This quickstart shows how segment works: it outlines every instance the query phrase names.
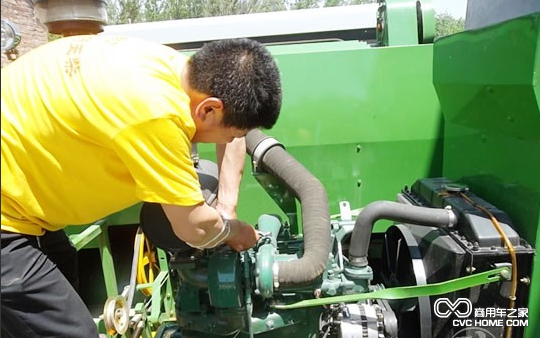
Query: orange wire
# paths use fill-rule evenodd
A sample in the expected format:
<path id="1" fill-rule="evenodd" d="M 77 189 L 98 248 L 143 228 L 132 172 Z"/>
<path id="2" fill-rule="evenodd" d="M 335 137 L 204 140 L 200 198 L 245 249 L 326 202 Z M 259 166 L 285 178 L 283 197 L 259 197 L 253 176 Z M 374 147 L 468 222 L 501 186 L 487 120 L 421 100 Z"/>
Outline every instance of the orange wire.
<path id="1" fill-rule="evenodd" d="M 495 227 L 499 234 L 502 238 L 507 248 L 510 255 L 512 267 L 511 287 L 510 291 L 509 300 L 509 308 L 514 310 L 515 306 L 517 287 L 517 259 L 514 247 L 504 232 L 501 226 L 498 221 L 490 211 L 476 203 L 463 193 L 459 192 L 460 196 L 473 206 L 482 211 L 489 217 L 492 223 Z M 505 326 L 505 337 L 508 338 L 511 336 L 512 328 L 511 326 Z"/>

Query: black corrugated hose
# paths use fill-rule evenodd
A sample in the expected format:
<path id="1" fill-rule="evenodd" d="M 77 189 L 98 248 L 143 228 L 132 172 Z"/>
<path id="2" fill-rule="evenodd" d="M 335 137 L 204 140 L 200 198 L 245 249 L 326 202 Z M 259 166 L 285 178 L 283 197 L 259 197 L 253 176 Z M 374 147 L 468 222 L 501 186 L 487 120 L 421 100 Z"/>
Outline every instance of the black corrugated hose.
<path id="1" fill-rule="evenodd" d="M 272 175 L 282 182 L 294 195 L 299 201 L 301 205 L 304 242 L 304 255 L 297 260 L 277 262 L 279 287 L 288 286 L 296 286 L 308 284 L 319 278 L 325 270 L 330 252 L 331 238 L 330 218 L 326 191 L 320 181 L 295 159 L 277 142 L 261 142 L 270 138 L 259 130 L 252 130 L 246 137 L 247 152 L 252 156 L 260 151 L 257 147 L 270 145 L 268 149 L 264 149 L 258 159 L 254 159 L 257 163 L 259 169 Z"/>
<path id="2" fill-rule="evenodd" d="M 369 204 L 361 210 L 355 223 L 351 238 L 349 250 L 349 261 L 351 265 L 361 267 L 368 265 L 367 257 L 373 225 L 378 220 L 384 219 L 389 220 L 427 226 L 445 227 L 457 224 L 457 217 L 451 210 L 434 208 L 423 207 L 388 201 L 377 201 Z"/>

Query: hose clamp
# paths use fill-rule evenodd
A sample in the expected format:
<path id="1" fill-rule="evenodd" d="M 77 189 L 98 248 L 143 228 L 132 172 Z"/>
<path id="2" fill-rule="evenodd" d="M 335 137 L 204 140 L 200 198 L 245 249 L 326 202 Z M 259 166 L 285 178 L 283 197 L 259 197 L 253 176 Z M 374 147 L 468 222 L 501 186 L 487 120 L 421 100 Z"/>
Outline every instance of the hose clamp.
<path id="1" fill-rule="evenodd" d="M 253 152 L 252 157 L 252 161 L 254 172 L 258 172 L 261 167 L 261 163 L 262 159 L 267 151 L 271 148 L 275 146 L 279 146 L 284 149 L 286 148 L 278 141 L 272 137 L 267 137 L 259 142 L 256 146 Z"/>
<path id="2" fill-rule="evenodd" d="M 274 289 L 278 289 L 279 287 L 279 266 L 277 262 L 274 262 L 272 267 L 273 273 L 273 279 Z"/>
<path id="3" fill-rule="evenodd" d="M 448 212 L 449 218 L 448 225 L 451 227 L 457 224 L 458 223 L 458 219 L 456 215 L 453 211 L 451 206 L 447 206 L 443 209 L 446 210 Z"/>

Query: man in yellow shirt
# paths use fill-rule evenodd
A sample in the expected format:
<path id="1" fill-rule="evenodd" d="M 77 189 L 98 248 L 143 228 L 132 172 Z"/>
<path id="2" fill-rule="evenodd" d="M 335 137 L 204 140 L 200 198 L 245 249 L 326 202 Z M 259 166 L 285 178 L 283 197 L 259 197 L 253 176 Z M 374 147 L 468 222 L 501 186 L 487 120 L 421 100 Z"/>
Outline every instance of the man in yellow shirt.
<path id="1" fill-rule="evenodd" d="M 236 219 L 224 220 L 219 212 L 235 217 L 235 188 L 218 196 L 219 211 L 204 203 L 200 185 L 190 155 L 191 144 L 197 142 L 223 144 L 242 138 L 253 128 L 271 128 L 278 118 L 281 104 L 281 87 L 278 69 L 272 57 L 261 44 L 249 39 L 222 40 L 206 44 L 189 59 L 170 48 L 138 39 L 106 36 L 75 36 L 57 40 L 31 51 L 3 69 L 1 73 L 1 180 L 2 278 L 1 301 L 2 330 L 11 337 L 50 337 L 89 338 L 98 336 L 92 317 L 60 269 L 63 263 L 54 261 L 54 245 L 68 241 L 61 230 L 67 225 L 89 223 L 141 201 L 161 204 L 175 234 L 192 247 L 209 248 L 225 243 L 235 250 L 242 251 L 254 245 L 258 237 L 252 226 Z M 233 163 L 230 172 L 242 171 L 244 160 L 234 162 L 228 154 L 225 162 Z M 238 175 L 224 176 L 225 164 L 219 177 L 238 183 Z"/>

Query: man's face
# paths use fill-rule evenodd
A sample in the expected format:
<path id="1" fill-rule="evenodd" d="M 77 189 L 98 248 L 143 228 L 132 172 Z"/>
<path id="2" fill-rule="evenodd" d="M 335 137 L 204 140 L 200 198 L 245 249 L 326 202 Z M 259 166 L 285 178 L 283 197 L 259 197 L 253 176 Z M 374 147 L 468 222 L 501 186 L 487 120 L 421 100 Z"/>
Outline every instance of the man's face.
<path id="1" fill-rule="evenodd" d="M 250 130 L 244 129 L 240 129 L 233 127 L 226 127 L 221 124 L 216 125 L 206 126 L 206 128 L 197 129 L 192 141 L 196 143 L 227 143 L 231 142 L 235 138 L 240 138 L 245 136 Z"/>

